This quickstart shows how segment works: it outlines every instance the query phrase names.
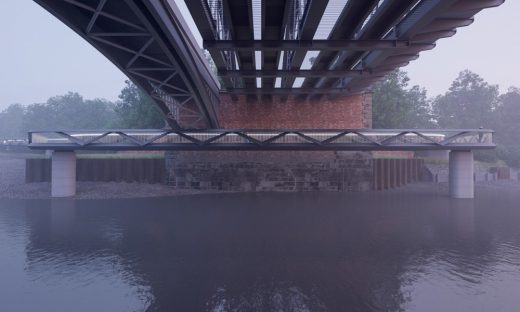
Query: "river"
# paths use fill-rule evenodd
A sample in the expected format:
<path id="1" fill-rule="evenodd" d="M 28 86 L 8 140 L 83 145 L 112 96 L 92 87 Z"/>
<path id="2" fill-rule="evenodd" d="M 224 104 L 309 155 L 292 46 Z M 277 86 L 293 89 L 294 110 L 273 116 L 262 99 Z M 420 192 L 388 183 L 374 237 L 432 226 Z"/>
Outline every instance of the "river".
<path id="1" fill-rule="evenodd" d="M 38 200 L 0 199 L 0 311 L 341 311 L 518 311 L 520 307 L 520 191 L 513 189 L 486 188 L 478 191 L 476 200 L 456 200 L 424 188 L 409 192 L 353 193 L 260 193 L 197 195 L 141 199 L 86 200 Z"/>

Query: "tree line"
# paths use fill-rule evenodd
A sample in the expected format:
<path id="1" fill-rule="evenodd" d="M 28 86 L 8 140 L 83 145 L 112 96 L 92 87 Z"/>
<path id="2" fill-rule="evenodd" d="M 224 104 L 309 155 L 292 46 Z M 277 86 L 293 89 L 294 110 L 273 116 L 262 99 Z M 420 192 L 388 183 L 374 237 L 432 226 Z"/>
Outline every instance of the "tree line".
<path id="1" fill-rule="evenodd" d="M 82 129 L 136 128 L 162 128 L 165 124 L 163 115 L 150 98 L 135 85 L 127 80 L 126 85 L 121 91 L 117 102 L 113 102 L 102 99 L 84 99 L 80 94 L 73 92 L 50 98 L 44 103 L 37 103 L 24 106 L 20 104 L 13 104 L 9 106 L 0 113 L 0 139 L 25 139 L 28 131 L 35 130 Z"/>
<path id="2" fill-rule="evenodd" d="M 518 124 L 520 120 L 520 88 L 511 88 L 501 95 L 498 86 L 489 84 L 477 74 L 468 70 L 462 71 L 452 83 L 447 93 L 429 99 L 425 88 L 415 85 L 410 87 L 408 73 L 397 69 L 373 87 L 373 128 L 488 128 L 496 130 L 494 138 L 498 146 L 496 150 L 476 153 L 477 159 L 493 162 L 500 159 L 512 166 L 520 167 L 520 145 L 517 140 L 520 135 Z M 125 128 L 162 128 L 165 124 L 163 115 L 150 98 L 128 80 L 115 103 L 101 99 L 85 99 L 77 93 L 70 92 L 65 95 L 52 97 L 44 103 L 37 103 L 25 106 L 18 104 L 12 104 L 0 113 L 0 139 L 24 138 L 29 130 Z"/>
<path id="3" fill-rule="evenodd" d="M 489 151 L 477 151 L 475 157 L 479 160 L 493 162 L 501 159 L 511 166 L 520 167 L 520 143 L 517 139 L 520 134 L 518 124 L 520 120 L 520 88 L 510 87 L 505 93 L 500 94 L 498 85 L 490 84 L 477 74 L 468 70 L 462 71 L 452 83 L 448 91 L 433 98 L 428 98 L 425 89 L 418 86 L 409 86 L 409 78 L 403 70 L 396 70 L 390 74 L 383 80 L 375 85 L 373 96 L 373 128 L 446 128 L 473 129 L 482 127 L 495 130 L 494 140 L 497 145 L 497 149 Z"/>

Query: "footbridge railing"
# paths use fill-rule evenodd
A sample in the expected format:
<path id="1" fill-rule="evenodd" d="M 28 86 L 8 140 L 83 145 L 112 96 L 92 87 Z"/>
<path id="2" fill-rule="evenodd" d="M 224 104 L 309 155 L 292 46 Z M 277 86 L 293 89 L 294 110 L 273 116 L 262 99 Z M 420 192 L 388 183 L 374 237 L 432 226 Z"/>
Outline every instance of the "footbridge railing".
<path id="1" fill-rule="evenodd" d="M 29 131 L 28 146 L 32 149 L 67 150 L 368 150 L 466 150 L 494 148 L 493 137 L 493 131 L 485 129 L 363 129 L 333 129 L 321 130 L 316 129 L 252 130 L 233 130 L 229 129 L 180 131 L 174 130 L 81 130 L 59 131 Z"/>

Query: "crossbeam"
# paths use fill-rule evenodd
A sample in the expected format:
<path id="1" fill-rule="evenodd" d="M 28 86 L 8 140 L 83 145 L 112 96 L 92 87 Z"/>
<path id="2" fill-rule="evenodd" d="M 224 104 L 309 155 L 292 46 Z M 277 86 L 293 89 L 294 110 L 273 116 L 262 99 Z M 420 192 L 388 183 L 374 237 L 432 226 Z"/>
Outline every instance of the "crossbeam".
<path id="1" fill-rule="evenodd" d="M 363 150 L 367 151 L 382 150 L 461 150 L 490 149 L 495 147 L 492 139 L 493 131 L 482 129 L 429 130 L 415 129 L 277 129 L 256 130 L 240 129 L 195 130 L 186 131 L 173 130 L 123 130 L 46 131 L 34 131 L 28 133 L 28 148 L 38 150 L 185 150 L 296 150 Z"/>
<path id="2" fill-rule="evenodd" d="M 264 70 L 219 70 L 218 75 L 222 77 L 232 77 L 236 76 L 247 77 L 267 77 L 271 78 L 280 77 L 320 77 L 324 76 L 337 77 L 342 77 L 354 75 L 358 75 L 369 74 L 369 71 L 357 70 L 332 70 L 334 71 L 326 70 Z"/>
<path id="3" fill-rule="evenodd" d="M 362 51 L 377 50 L 414 48 L 425 47 L 435 47 L 431 43 L 425 43 L 411 42 L 407 40 L 213 40 L 206 40 L 202 43 L 204 48 L 210 50 L 231 50 L 238 51 L 243 50 L 248 51 L 252 50 L 273 51 L 289 51 L 306 50 L 335 51 L 349 50 L 352 51 Z"/>
<path id="4" fill-rule="evenodd" d="M 384 67 L 380 67 L 361 70 L 359 69 L 338 69 L 334 70 L 318 69 L 296 69 L 286 70 L 272 69 L 250 70 L 246 69 L 230 70 L 218 70 L 218 76 L 225 77 L 267 77 L 271 78 L 276 77 L 325 77 L 323 76 L 332 77 L 338 77 L 367 76 L 382 73 L 386 73 L 394 69 L 393 67 L 385 66 Z"/>
<path id="5" fill-rule="evenodd" d="M 248 95 L 251 94 L 261 94 L 284 95 L 289 95 L 312 94 L 349 94 L 353 91 L 349 88 L 318 88 L 303 87 L 299 88 L 260 88 L 256 89 L 246 88 L 229 88 L 221 91 L 221 94 Z"/>

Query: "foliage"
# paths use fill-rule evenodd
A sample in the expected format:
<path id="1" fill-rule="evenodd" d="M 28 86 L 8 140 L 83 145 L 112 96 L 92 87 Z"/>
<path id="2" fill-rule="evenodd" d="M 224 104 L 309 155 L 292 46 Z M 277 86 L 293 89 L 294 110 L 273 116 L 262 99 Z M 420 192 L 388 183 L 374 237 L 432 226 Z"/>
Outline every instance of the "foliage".
<path id="1" fill-rule="evenodd" d="M 121 102 L 115 103 L 102 99 L 85 99 L 77 93 L 70 92 L 64 95 L 56 96 L 49 99 L 44 103 L 37 103 L 24 106 L 17 104 L 12 104 L 0 113 L 0 139 L 26 138 L 28 131 L 35 130 L 80 129 L 134 128 L 161 128 L 165 125 L 163 116 L 152 100 L 129 81 L 121 92 L 120 96 Z"/>
<path id="2" fill-rule="evenodd" d="M 434 112 L 437 118 L 438 125 L 442 128 L 467 128 L 492 127 L 494 123 L 493 112 L 497 104 L 499 91 L 497 85 L 491 85 L 486 82 L 478 75 L 468 70 L 463 70 L 458 76 L 451 86 L 448 92 L 436 98 L 433 103 Z"/>
<path id="3" fill-rule="evenodd" d="M 22 127 L 24 131 L 34 130 L 57 129 L 88 129 L 105 128 L 113 123 L 116 118 L 113 108 L 114 104 L 102 99 L 84 100 L 82 96 L 77 93 L 70 92 L 65 95 L 52 97 L 46 103 L 40 104 L 33 104 L 26 107 L 23 118 L 23 123 Z"/>
<path id="4" fill-rule="evenodd" d="M 373 128 L 430 128 L 434 126 L 432 119 L 429 101 L 425 89 L 418 86 L 408 87 L 409 79 L 405 71 L 397 70 L 391 73 L 381 82 L 375 86 L 372 100 L 373 116 Z"/>
<path id="5" fill-rule="evenodd" d="M 13 104 L 7 107 L 4 111 L 0 112 L 0 138 L 12 139 L 15 138 L 25 138 L 28 131 L 34 130 L 65 129 L 85 129 L 108 128 L 112 126 L 117 118 L 114 111 L 114 104 L 108 101 L 101 99 L 85 100 L 77 93 L 70 92 L 65 95 L 52 97 L 45 103 L 38 103 L 25 106 L 18 104 Z"/>
<path id="6" fill-rule="evenodd" d="M 7 139 L 22 139 L 26 137 L 26 133 L 24 132 L 22 127 L 24 116 L 24 107 L 19 104 L 12 104 L 0 113 L 0 139 L 4 138 Z"/>
<path id="7" fill-rule="evenodd" d="M 520 168 L 520 146 L 515 146 L 503 145 L 501 144 L 497 146 L 496 150 L 497 158 L 501 159 L 502 160 L 509 166 L 517 168 Z"/>
<path id="8" fill-rule="evenodd" d="M 151 98 L 130 81 L 126 81 L 126 85 L 122 90 L 119 96 L 120 101 L 115 105 L 115 111 L 118 116 L 118 127 L 123 128 L 161 128 L 165 126 L 165 121 L 162 113 Z"/>
<path id="9" fill-rule="evenodd" d="M 475 160 L 483 162 L 492 163 L 496 163 L 499 159 L 496 150 L 477 150 L 475 151 L 474 152 L 474 156 Z"/>
<path id="10" fill-rule="evenodd" d="M 435 115 L 439 126 L 443 128 L 490 128 L 495 130 L 494 141 L 498 147 L 494 150 L 475 152 L 475 159 L 492 163 L 502 159 L 508 166 L 520 167 L 520 147 L 515 145 L 520 134 L 518 123 L 520 119 L 520 89 L 511 87 L 506 94 L 499 95 L 498 86 L 488 84 L 482 77 L 468 70 L 461 72 L 451 86 L 448 92 L 436 98 L 433 103 Z"/>
<path id="11" fill-rule="evenodd" d="M 516 88 L 510 88 L 507 93 L 503 94 L 498 99 L 497 107 L 494 112 L 493 123 L 493 129 L 496 130 L 495 139 L 498 143 L 510 145 L 518 144 L 518 138 L 520 138 L 520 129 L 519 125 L 520 119 L 520 89 Z"/>
<path id="12" fill-rule="evenodd" d="M 491 85 L 478 75 L 468 70 L 463 70 L 453 82 L 448 91 L 432 100 L 428 100 L 425 90 L 417 86 L 408 87 L 409 79 L 404 71 L 395 71 L 388 75 L 384 81 L 375 86 L 373 98 L 373 123 L 375 128 L 425 128 L 429 127 L 450 128 L 477 128 L 481 127 L 495 129 L 494 141 L 497 145 L 497 150 L 475 151 L 475 159 L 492 163 L 502 160 L 510 166 L 520 167 L 520 147 L 517 142 L 520 135 L 520 128 L 517 124 L 520 120 L 520 88 L 510 88 L 505 94 L 499 95 L 498 85 Z"/>

